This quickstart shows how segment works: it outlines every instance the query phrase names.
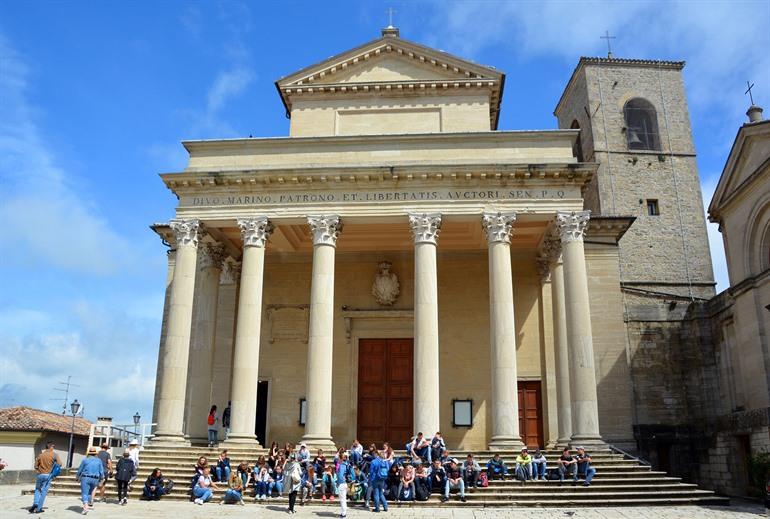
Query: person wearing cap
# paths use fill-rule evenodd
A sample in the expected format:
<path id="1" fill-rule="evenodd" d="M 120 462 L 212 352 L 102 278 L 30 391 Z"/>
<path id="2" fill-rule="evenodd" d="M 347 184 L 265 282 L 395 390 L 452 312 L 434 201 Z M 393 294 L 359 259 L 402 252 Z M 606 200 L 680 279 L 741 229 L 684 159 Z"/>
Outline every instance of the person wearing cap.
<path id="1" fill-rule="evenodd" d="M 298 492 L 299 492 L 303 485 L 302 476 L 302 465 L 297 461 L 297 457 L 295 453 L 290 453 L 289 458 L 285 466 L 285 479 L 288 492 L 288 508 L 287 512 L 290 514 L 295 514 L 295 504 Z"/>
<path id="2" fill-rule="evenodd" d="M 308 463 L 310 458 L 310 454 L 305 443 L 304 442 L 300 444 L 300 448 L 297 453 L 296 460 L 305 468 Z"/>
<path id="3" fill-rule="evenodd" d="M 532 457 L 532 474 L 534 480 L 546 480 L 546 476 L 547 464 L 546 457 L 542 453 L 540 448 L 538 447 Z"/>
<path id="4" fill-rule="evenodd" d="M 596 469 L 590 466 L 592 460 L 589 454 L 585 451 L 584 447 L 577 447 L 577 454 L 575 457 L 577 464 L 577 470 L 575 473 L 572 484 L 577 483 L 578 475 L 581 474 L 584 476 L 584 481 L 583 486 L 590 486 L 591 481 L 596 473 Z"/>
<path id="5" fill-rule="evenodd" d="M 136 478 L 136 467 L 130 456 L 130 452 L 127 448 L 123 454 L 122 458 L 117 462 L 115 477 L 117 487 L 118 499 L 120 505 L 127 505 L 128 489 L 128 484 Z"/>
<path id="6" fill-rule="evenodd" d="M 532 458 L 528 452 L 528 448 L 525 447 L 521 449 L 521 453 L 516 458 L 515 472 L 516 478 L 523 482 L 532 478 Z"/>
<path id="7" fill-rule="evenodd" d="M 129 442 L 129 456 L 134 464 L 134 468 L 138 471 L 140 464 L 139 460 L 140 452 L 139 444 L 137 439 L 134 439 Z M 133 483 L 136 479 L 136 475 L 129 480 L 128 486 L 128 490 L 131 491 Z"/>
<path id="8" fill-rule="evenodd" d="M 81 494 L 83 506 L 82 514 L 85 516 L 93 505 L 92 498 L 94 491 L 98 485 L 99 481 L 105 477 L 103 466 L 101 461 L 97 456 L 97 452 L 96 447 L 92 446 L 88 450 L 86 458 L 82 460 L 76 474 L 76 480 L 81 484 Z"/>

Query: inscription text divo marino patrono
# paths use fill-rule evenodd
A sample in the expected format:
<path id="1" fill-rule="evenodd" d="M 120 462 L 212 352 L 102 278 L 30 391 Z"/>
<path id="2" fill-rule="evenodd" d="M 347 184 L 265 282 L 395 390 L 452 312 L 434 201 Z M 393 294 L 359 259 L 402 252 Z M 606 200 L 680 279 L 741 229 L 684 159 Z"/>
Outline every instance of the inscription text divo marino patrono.
<path id="1" fill-rule="evenodd" d="M 398 191 L 320 192 L 303 193 L 293 192 L 277 192 L 258 194 L 192 197 L 192 206 L 287 204 L 330 203 L 403 202 L 445 200 L 504 200 L 527 199 L 563 199 L 571 194 L 563 189 L 493 189 L 491 190 L 442 190 L 420 191 Z"/>

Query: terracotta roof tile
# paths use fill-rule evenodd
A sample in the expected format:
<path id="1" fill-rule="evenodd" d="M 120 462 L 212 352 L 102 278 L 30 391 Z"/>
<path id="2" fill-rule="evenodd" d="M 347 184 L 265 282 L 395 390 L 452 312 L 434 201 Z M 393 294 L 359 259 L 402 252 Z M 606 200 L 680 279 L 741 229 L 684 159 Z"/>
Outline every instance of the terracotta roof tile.
<path id="1" fill-rule="evenodd" d="M 70 433 L 73 417 L 23 406 L 12 407 L 0 409 L 0 430 L 11 431 L 41 431 Z M 78 416 L 75 420 L 75 435 L 88 437 L 90 433 L 91 422 Z"/>

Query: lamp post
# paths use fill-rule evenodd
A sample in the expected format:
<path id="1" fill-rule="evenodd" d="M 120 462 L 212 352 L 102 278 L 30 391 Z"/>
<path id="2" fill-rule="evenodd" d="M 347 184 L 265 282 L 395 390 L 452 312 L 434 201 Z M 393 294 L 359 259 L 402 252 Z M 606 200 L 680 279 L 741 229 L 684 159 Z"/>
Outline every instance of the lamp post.
<path id="1" fill-rule="evenodd" d="M 139 413 L 138 414 L 138 410 L 133 417 L 133 421 L 135 428 L 135 435 L 138 436 L 138 428 L 140 423 L 141 417 Z M 142 443 L 141 439 L 138 439 L 139 442 Z"/>
<path id="2" fill-rule="evenodd" d="M 71 430 L 69 442 L 67 463 L 67 467 L 70 468 L 72 467 L 73 456 L 74 436 L 75 418 L 81 407 L 81 405 L 76 398 L 70 405 L 72 415 Z"/>

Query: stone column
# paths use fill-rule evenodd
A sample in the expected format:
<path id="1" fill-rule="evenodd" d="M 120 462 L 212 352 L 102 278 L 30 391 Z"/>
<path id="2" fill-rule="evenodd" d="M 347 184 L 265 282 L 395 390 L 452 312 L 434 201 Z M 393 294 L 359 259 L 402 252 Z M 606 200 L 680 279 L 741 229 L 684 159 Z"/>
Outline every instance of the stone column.
<path id="1" fill-rule="evenodd" d="M 211 389 L 211 404 L 217 404 L 222 411 L 231 400 L 230 395 L 232 380 L 232 360 L 236 331 L 237 315 L 241 266 L 240 261 L 230 258 L 224 262 L 220 282 L 216 332 L 212 370 L 212 378 L 214 382 Z M 224 431 L 220 430 L 220 439 L 225 440 Z"/>
<path id="2" fill-rule="evenodd" d="M 557 446 L 563 447 L 569 444 L 572 433 L 572 420 L 570 390 L 569 357 L 564 286 L 563 262 L 560 251 L 556 251 L 556 257 L 551 272 L 552 308 L 554 337 L 555 362 L 557 386 L 558 434 Z"/>
<path id="3" fill-rule="evenodd" d="M 483 213 L 482 218 L 482 225 L 488 241 L 490 321 L 491 399 L 492 433 L 489 449 L 509 449 L 523 446 L 520 438 L 519 421 L 515 332 L 512 270 L 510 252 L 510 236 L 517 213 Z"/>
<path id="4" fill-rule="evenodd" d="M 313 259 L 309 321 L 309 337 L 307 359 L 307 378 L 306 391 L 307 413 L 303 441 L 313 448 L 334 449 L 331 433 L 333 340 L 334 298 L 334 280 L 336 241 L 342 228 L 342 223 L 338 215 L 325 215 L 323 216 L 309 216 L 308 220 L 313 240 Z"/>
<path id="5" fill-rule="evenodd" d="M 196 302 L 194 312 L 194 330 L 188 367 L 189 377 L 188 393 L 189 397 L 189 410 L 187 416 L 187 434 L 190 440 L 199 441 L 207 439 L 207 427 L 206 418 L 211 405 L 212 368 L 219 292 L 220 276 L 225 255 L 224 246 L 205 242 L 199 249 Z"/>
<path id="6" fill-rule="evenodd" d="M 438 327 L 436 246 L 441 224 L 441 215 L 437 213 L 428 214 L 409 214 L 408 217 L 415 244 L 414 313 L 414 370 L 413 411 L 415 432 L 422 432 L 429 437 L 440 430 L 440 401 L 439 340 Z"/>
<path id="7" fill-rule="evenodd" d="M 587 279 L 584 251 L 583 236 L 590 217 L 590 211 L 570 212 L 559 211 L 556 216 L 562 247 L 563 270 L 567 336 L 570 366 L 569 373 L 572 414 L 572 428 L 571 445 L 606 446 L 600 437 L 599 428 L 596 381 Z"/>
<path id="8" fill-rule="evenodd" d="M 183 429 L 188 361 L 196 269 L 199 223 L 197 219 L 175 219 L 170 222 L 170 226 L 176 237 L 176 259 L 171 290 L 165 342 L 161 351 L 163 358 L 161 368 L 160 386 L 158 406 L 158 420 L 153 441 L 158 443 L 185 444 Z"/>
<path id="9" fill-rule="evenodd" d="M 233 358 L 231 393 L 231 428 L 226 443 L 246 444 L 259 447 L 255 433 L 261 329 L 263 282 L 265 247 L 273 228 L 266 216 L 237 218 L 237 224 L 241 232 L 243 246 L 237 319 Z"/>

